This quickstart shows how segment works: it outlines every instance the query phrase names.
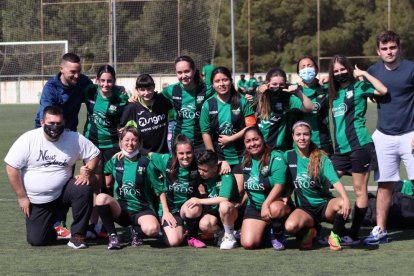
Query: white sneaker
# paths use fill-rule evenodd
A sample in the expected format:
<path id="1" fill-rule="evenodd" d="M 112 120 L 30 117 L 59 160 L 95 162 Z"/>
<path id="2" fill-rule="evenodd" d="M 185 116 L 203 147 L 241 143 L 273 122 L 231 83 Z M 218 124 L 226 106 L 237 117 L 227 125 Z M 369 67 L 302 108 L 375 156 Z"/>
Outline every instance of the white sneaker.
<path id="1" fill-rule="evenodd" d="M 387 231 L 386 230 L 382 230 L 379 226 L 375 226 L 368 237 L 364 239 L 364 245 L 377 245 L 385 243 L 389 242 L 388 241 L 387 235 Z"/>
<path id="2" fill-rule="evenodd" d="M 234 236 L 235 235 L 225 233 L 222 239 L 221 246 L 220 244 L 220 249 L 225 250 L 233 249 L 236 248 L 237 244 L 237 242 Z"/>

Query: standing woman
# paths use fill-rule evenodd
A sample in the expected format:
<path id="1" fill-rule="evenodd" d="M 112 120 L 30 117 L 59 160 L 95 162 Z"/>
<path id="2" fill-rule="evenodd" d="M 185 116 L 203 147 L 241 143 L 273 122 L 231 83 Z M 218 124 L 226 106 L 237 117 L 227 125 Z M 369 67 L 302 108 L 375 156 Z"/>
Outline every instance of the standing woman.
<path id="1" fill-rule="evenodd" d="M 289 216 L 285 224 L 286 231 L 292 234 L 296 234 L 303 239 L 300 246 L 303 250 L 312 249 L 312 241 L 316 234 L 315 224 L 325 221 L 333 223 L 333 228 L 328 240 L 331 249 L 336 251 L 341 250 L 340 235 L 344 233 L 346 220 L 351 210 L 351 205 L 344 187 L 338 177 L 329 159 L 311 140 L 311 125 L 304 121 L 297 121 L 292 128 L 292 134 L 296 147 L 284 154 L 284 159 L 288 166 L 290 175 L 294 186 L 294 192 L 296 208 Z M 331 184 L 341 197 L 335 198 L 329 190 Z"/>
<path id="2" fill-rule="evenodd" d="M 150 152 L 167 153 L 169 152 L 167 143 L 168 129 L 168 112 L 172 107 L 169 101 L 161 94 L 155 93 L 155 84 L 153 78 L 148 74 L 142 74 L 137 77 L 136 84 L 136 88 L 137 102 L 132 102 L 127 105 L 122 115 L 120 122 L 121 127 L 130 126 L 135 126 L 138 130 L 142 139 L 141 150 L 144 155 Z"/>
<path id="3" fill-rule="evenodd" d="M 308 113 L 313 111 L 314 107 L 312 101 L 295 85 L 287 86 L 287 82 L 286 73 L 282 70 L 278 68 L 273 68 L 267 72 L 264 84 L 258 88 L 258 102 L 256 112 L 259 127 L 264 136 L 267 145 L 274 149 L 285 151 L 292 148 L 291 136 L 287 134 L 287 130 L 289 127 L 287 115 L 288 112 L 294 110 L 299 110 Z"/>
<path id="4" fill-rule="evenodd" d="M 197 238 L 198 232 L 199 219 L 202 214 L 202 206 L 196 206 L 193 208 L 185 208 L 184 203 L 189 199 L 193 197 L 199 197 L 198 187 L 200 183 L 200 180 L 194 155 L 191 140 L 184 135 L 180 134 L 175 139 L 172 152 L 172 157 L 168 154 L 152 153 L 149 154 L 151 161 L 148 171 L 149 175 L 149 179 L 153 185 L 153 189 L 160 199 L 159 215 L 163 229 L 165 241 L 167 245 L 173 247 L 181 245 L 184 239 L 184 221 L 186 222 L 188 233 L 188 245 L 194 247 L 199 248 L 207 246 Z M 158 177 L 162 174 L 162 178 Z"/>
<path id="5" fill-rule="evenodd" d="M 178 134 L 182 134 L 188 137 L 193 142 L 194 150 L 198 153 L 204 151 L 204 146 L 201 134 L 199 121 L 201 108 L 205 100 L 212 96 L 214 91 L 210 85 L 206 86 L 203 82 L 199 71 L 196 67 L 192 58 L 188 56 L 178 56 L 175 61 L 175 70 L 179 83 L 173 84 L 163 89 L 162 93 L 170 102 L 173 106 L 174 112 L 174 117 L 176 122 L 173 129 L 173 142 Z"/>
<path id="6" fill-rule="evenodd" d="M 368 206 L 368 196 L 367 189 L 371 159 L 374 150 L 374 146 L 370 135 L 365 124 L 365 115 L 367 108 L 367 97 L 374 96 L 381 96 L 387 94 L 387 88 L 377 79 L 365 71 L 360 70 L 356 65 L 354 69 L 348 59 L 342 55 L 335 55 L 331 60 L 329 67 L 329 100 L 332 113 L 334 129 L 335 151 L 331 158 L 333 165 L 339 176 L 341 176 L 348 172 L 352 173 L 352 178 L 356 201 L 352 225 L 348 235 L 352 240 L 349 241 L 354 244 L 359 242 L 359 231 Z M 367 81 L 357 81 L 356 78 L 364 77 Z"/>
<path id="7" fill-rule="evenodd" d="M 312 142 L 316 144 L 318 148 L 323 150 L 330 156 L 333 152 L 333 147 L 330 133 L 329 118 L 329 106 L 327 85 L 323 86 L 319 84 L 319 80 L 315 77 L 318 73 L 318 67 L 316 62 L 312 56 L 306 55 L 299 59 L 297 66 L 297 72 L 301 79 L 299 83 L 299 87 L 305 95 L 311 100 L 314 105 L 313 111 L 309 113 L 295 112 L 296 120 L 303 120 L 309 123 L 312 129 Z"/>
<path id="8" fill-rule="evenodd" d="M 203 104 L 200 119 L 200 126 L 205 147 L 218 153 L 219 159 L 228 163 L 237 181 L 238 188 L 240 193 L 243 191 L 243 177 L 240 164 L 243 156 L 244 146 L 242 139 L 245 128 L 256 124 L 254 112 L 249 102 L 235 90 L 230 70 L 225 67 L 216 67 L 212 73 L 212 83 L 214 88 L 217 93 Z"/>
<path id="9" fill-rule="evenodd" d="M 286 193 L 285 184 L 285 180 L 286 166 L 283 160 L 282 155 L 279 151 L 273 151 L 270 147 L 266 146 L 264 138 L 258 127 L 254 126 L 246 129 L 243 138 L 246 150 L 245 157 L 242 164 L 243 170 L 245 195 L 244 200 L 248 199 L 241 230 L 241 245 L 246 249 L 256 249 L 263 245 L 263 239 L 266 235 L 267 226 L 271 225 L 273 229 L 272 245 L 275 250 L 282 250 L 286 247 L 284 244 L 286 240 L 283 234 L 283 229 L 284 220 L 292 209 L 288 203 L 287 198 L 281 198 Z"/>
<path id="10" fill-rule="evenodd" d="M 123 154 L 120 158 L 114 157 L 107 162 L 104 170 L 107 186 L 113 186 L 113 191 L 114 197 L 104 193 L 100 193 L 96 198 L 96 203 L 98 211 L 106 230 L 108 231 L 108 249 L 121 249 L 120 243 L 114 223 L 115 221 L 122 226 L 127 226 L 132 225 L 132 238 L 130 242 L 132 246 L 140 246 L 143 242 L 139 233 L 142 232 L 146 235 L 152 237 L 158 235 L 160 227 L 154 211 L 152 201 L 150 197 L 150 188 L 145 180 L 149 161 L 147 157 L 143 156 L 139 149 L 141 140 L 138 130 L 134 127 L 125 127 L 120 136 L 120 142 L 121 150 Z"/>

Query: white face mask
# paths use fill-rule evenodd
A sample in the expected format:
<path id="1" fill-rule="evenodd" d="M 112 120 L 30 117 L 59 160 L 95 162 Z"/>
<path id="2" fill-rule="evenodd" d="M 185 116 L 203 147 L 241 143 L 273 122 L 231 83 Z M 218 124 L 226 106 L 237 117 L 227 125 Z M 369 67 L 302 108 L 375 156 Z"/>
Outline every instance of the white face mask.
<path id="1" fill-rule="evenodd" d="M 129 159 L 131 159 L 135 157 L 139 154 L 139 149 L 136 150 L 132 152 L 128 152 L 123 149 L 122 150 L 122 154 Z"/>
<path id="2" fill-rule="evenodd" d="M 303 80 L 305 83 L 309 84 L 315 79 L 316 73 L 314 68 L 312 67 L 307 67 L 300 70 L 299 71 L 299 75 Z"/>

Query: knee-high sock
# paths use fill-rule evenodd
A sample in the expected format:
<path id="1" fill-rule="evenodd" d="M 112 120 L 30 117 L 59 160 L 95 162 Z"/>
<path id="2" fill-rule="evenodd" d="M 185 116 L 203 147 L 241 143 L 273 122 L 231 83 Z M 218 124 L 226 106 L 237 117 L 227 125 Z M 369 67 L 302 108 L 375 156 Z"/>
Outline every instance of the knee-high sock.
<path id="1" fill-rule="evenodd" d="M 333 221 L 333 229 L 332 231 L 336 234 L 340 236 L 343 236 L 345 232 L 345 226 L 346 220 L 344 219 L 342 214 L 336 214 Z"/>
<path id="2" fill-rule="evenodd" d="M 114 220 L 111 210 L 109 205 L 97 205 L 96 207 L 98 211 L 98 213 L 101 218 L 103 224 L 109 235 L 112 234 L 117 234 L 115 227 Z"/>
<path id="3" fill-rule="evenodd" d="M 284 218 L 276 218 L 271 220 L 272 228 L 273 228 L 273 232 L 275 235 L 279 235 L 283 233 L 284 229 L 284 224 L 286 220 L 286 217 L 282 217 Z"/>
<path id="4" fill-rule="evenodd" d="M 355 205 L 355 209 L 353 219 L 352 221 L 352 225 L 350 230 L 350 234 L 355 235 L 357 236 L 361 227 L 363 220 L 367 211 L 367 207 L 363 208 L 359 208 L 359 207 Z"/>
<path id="5" fill-rule="evenodd" d="M 196 237 L 198 234 L 199 226 L 199 222 L 200 218 L 188 219 L 190 218 L 186 218 L 183 220 L 185 220 L 188 232 L 188 235 L 191 237 Z"/>

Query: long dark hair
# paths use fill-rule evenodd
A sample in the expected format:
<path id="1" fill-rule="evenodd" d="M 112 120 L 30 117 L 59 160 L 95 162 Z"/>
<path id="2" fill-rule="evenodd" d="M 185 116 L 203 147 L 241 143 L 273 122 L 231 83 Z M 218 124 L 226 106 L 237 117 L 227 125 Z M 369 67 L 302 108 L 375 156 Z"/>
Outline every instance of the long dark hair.
<path id="1" fill-rule="evenodd" d="M 313 56 L 309 55 L 303 55 L 297 62 L 297 68 L 296 66 L 297 72 L 298 74 L 300 69 L 299 66 L 299 64 L 302 60 L 307 59 L 311 60 L 314 66 L 315 70 L 315 74 L 317 75 L 319 71 L 319 68 L 317 63 Z"/>
<path id="2" fill-rule="evenodd" d="M 338 95 L 338 92 L 340 88 L 340 84 L 334 80 L 334 74 L 333 72 L 335 63 L 338 63 L 344 66 L 347 70 L 348 76 L 349 74 L 349 79 L 351 83 L 355 82 L 355 79 L 353 75 L 353 70 L 354 70 L 350 61 L 343 55 L 334 55 L 331 60 L 329 66 L 329 85 L 328 89 L 329 101 L 331 107 L 332 105 L 332 101 L 336 99 Z"/>
<path id="3" fill-rule="evenodd" d="M 258 93 L 257 102 L 256 117 L 261 119 L 268 120 L 271 112 L 271 92 L 268 90 L 263 93 Z M 266 75 L 265 82 L 266 84 L 269 83 L 272 78 L 277 76 L 283 78 L 285 83 L 287 82 L 287 78 L 286 74 L 282 69 L 278 68 L 273 68 L 268 71 Z"/>
<path id="4" fill-rule="evenodd" d="M 196 86 L 200 86 L 204 84 L 204 83 L 199 70 L 196 66 L 194 61 L 191 57 L 186 55 L 183 55 L 176 58 L 174 64 L 176 65 L 178 62 L 183 61 L 189 63 L 191 69 L 195 71 L 194 77 L 194 81 L 196 85 Z"/>
<path id="5" fill-rule="evenodd" d="M 193 150 L 193 146 L 191 141 L 188 137 L 183 134 L 178 134 L 175 139 L 172 149 L 172 158 L 169 175 L 168 176 L 172 183 L 173 182 L 177 179 L 178 168 L 180 167 L 177 155 L 177 148 L 179 145 L 183 145 L 185 144 L 190 145 L 193 153 L 193 158 L 192 163 L 193 163 L 195 159 Z"/>
<path id="6" fill-rule="evenodd" d="M 232 75 L 229 69 L 225 67 L 221 66 L 214 69 L 211 76 L 211 82 L 212 84 L 215 76 L 216 75 L 220 73 L 223 74 L 227 77 L 228 77 L 231 83 L 230 92 L 230 98 L 229 98 L 231 105 L 232 109 L 236 109 L 240 107 L 241 96 L 237 91 L 234 86 Z"/>
<path id="7" fill-rule="evenodd" d="M 106 64 L 108 65 L 103 65 L 98 68 L 97 75 L 97 79 L 99 79 L 103 73 L 110 73 L 113 78 L 115 83 L 116 79 L 116 74 L 114 68 L 110 65 Z"/>
<path id="8" fill-rule="evenodd" d="M 270 157 L 272 150 L 266 143 L 263 135 L 258 126 L 253 126 L 246 128 L 246 129 L 243 135 L 243 142 L 245 138 L 245 137 L 248 132 L 256 132 L 259 136 L 261 138 L 263 147 L 264 147 L 264 151 L 261 157 L 259 165 L 259 169 L 260 169 L 269 164 Z M 252 160 L 252 156 L 246 149 L 245 152 L 245 156 L 244 161 L 242 165 L 243 167 L 247 167 L 251 166 Z"/>

